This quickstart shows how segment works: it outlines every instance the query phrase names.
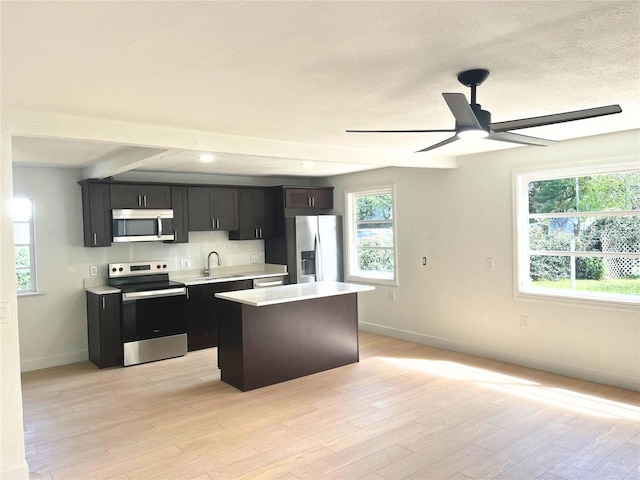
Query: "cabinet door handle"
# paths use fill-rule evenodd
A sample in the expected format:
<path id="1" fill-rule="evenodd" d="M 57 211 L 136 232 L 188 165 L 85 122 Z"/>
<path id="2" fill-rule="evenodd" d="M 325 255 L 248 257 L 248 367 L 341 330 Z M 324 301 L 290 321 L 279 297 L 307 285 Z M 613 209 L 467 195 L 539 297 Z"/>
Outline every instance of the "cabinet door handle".
<path id="1" fill-rule="evenodd" d="M 262 230 L 263 229 L 259 228 L 259 238 L 262 238 Z"/>
<path id="2" fill-rule="evenodd" d="M 138 195 L 137 198 L 137 202 L 138 206 L 142 206 L 142 202 L 141 195 Z"/>
<path id="3" fill-rule="evenodd" d="M 211 219 L 211 223 L 212 227 L 210 228 L 215 229 L 215 219 Z"/>
<path id="4" fill-rule="evenodd" d="M 311 203 L 312 205 L 310 206 L 315 206 L 315 198 L 313 197 L 311 197 Z"/>
<path id="5" fill-rule="evenodd" d="M 106 308 L 106 302 L 105 297 L 102 297 L 102 309 L 105 310 Z"/>
<path id="6" fill-rule="evenodd" d="M 255 232 L 255 238 L 259 238 L 258 235 L 258 230 L 256 227 Z"/>
<path id="7" fill-rule="evenodd" d="M 221 228 L 219 226 L 219 219 L 216 219 L 216 227 L 217 229 Z"/>
<path id="8" fill-rule="evenodd" d="M 147 197 L 145 194 L 143 197 L 143 203 L 146 208 L 147 205 Z"/>
<path id="9" fill-rule="evenodd" d="M 310 197 L 308 197 L 308 206 L 311 207 L 312 205 L 312 198 Z"/>
<path id="10" fill-rule="evenodd" d="M 97 233 L 93 233 L 93 244 L 96 245 L 97 245 Z"/>

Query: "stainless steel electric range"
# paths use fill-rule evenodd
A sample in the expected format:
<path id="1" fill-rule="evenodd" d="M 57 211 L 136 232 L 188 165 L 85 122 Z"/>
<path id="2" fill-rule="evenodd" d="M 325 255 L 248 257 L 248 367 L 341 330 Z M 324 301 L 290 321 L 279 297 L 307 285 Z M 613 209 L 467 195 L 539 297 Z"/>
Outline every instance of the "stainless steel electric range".
<path id="1" fill-rule="evenodd" d="M 121 316 L 122 324 L 122 335 L 124 350 L 124 365 L 126 366 L 185 355 L 187 351 L 186 288 L 184 284 L 169 280 L 169 269 L 166 261 L 140 262 L 109 264 L 109 285 L 121 290 L 122 300 Z"/>

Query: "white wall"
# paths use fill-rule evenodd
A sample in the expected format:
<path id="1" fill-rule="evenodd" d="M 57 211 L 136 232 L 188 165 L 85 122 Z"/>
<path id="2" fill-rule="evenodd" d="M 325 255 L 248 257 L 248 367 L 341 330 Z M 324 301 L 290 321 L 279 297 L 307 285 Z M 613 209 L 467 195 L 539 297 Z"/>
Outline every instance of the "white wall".
<path id="1" fill-rule="evenodd" d="M 360 296 L 359 309 L 362 328 L 384 334 L 604 383 L 640 390 L 640 314 L 636 311 L 579 306 L 575 304 L 525 300 L 515 297 L 512 175 L 513 169 L 537 165 L 558 166 L 579 162 L 601 163 L 612 157 L 633 156 L 639 160 L 639 131 L 633 131 L 563 142 L 546 148 L 526 147 L 459 158 L 459 168 L 452 170 L 437 170 L 392 168 L 331 178 L 329 183 L 336 186 L 335 209 L 344 211 L 344 189 L 394 183 L 396 187 L 396 201 L 399 285 L 395 287 L 378 286 L 375 291 Z M 485 269 L 485 257 L 495 258 L 495 271 Z M 529 315 L 529 327 L 520 327 L 519 315 Z M 389 290 L 396 291 L 396 302 L 389 301 Z M 429 258 L 427 268 L 421 265 L 421 256 Z"/>
<path id="2" fill-rule="evenodd" d="M 21 371 L 27 371 L 80 361 L 87 359 L 86 301 L 82 281 L 89 276 L 90 265 L 98 265 L 99 276 L 106 277 L 107 263 L 167 259 L 171 270 L 179 270 L 180 260 L 189 260 L 192 269 L 204 267 L 208 251 L 217 250 L 225 266 L 250 264 L 250 254 L 258 254 L 260 263 L 264 262 L 264 244 L 263 240 L 247 241 L 229 241 L 227 232 L 191 232 L 188 244 L 145 243 L 133 244 L 121 244 L 100 248 L 87 248 L 83 247 L 81 192 L 78 182 L 81 178 L 81 169 L 14 167 L 13 172 L 14 195 L 32 198 L 34 202 L 37 278 L 39 295 L 18 296 Z M 214 184 L 240 184 L 267 185 L 291 183 L 293 179 L 244 179 L 240 177 L 228 177 L 199 175 L 190 180 L 187 176 L 144 173 L 123 175 L 117 179 L 190 182 L 191 181 Z"/>
<path id="3" fill-rule="evenodd" d="M 4 127 L 0 133 L 0 305 L 4 318 L 0 318 L 0 479 L 29 479 L 29 472 L 25 457 L 21 383 L 19 367 L 19 339 L 15 275 L 15 261 L 13 241 L 13 226 L 9 207 L 12 196 L 11 141 L 9 132 Z"/>

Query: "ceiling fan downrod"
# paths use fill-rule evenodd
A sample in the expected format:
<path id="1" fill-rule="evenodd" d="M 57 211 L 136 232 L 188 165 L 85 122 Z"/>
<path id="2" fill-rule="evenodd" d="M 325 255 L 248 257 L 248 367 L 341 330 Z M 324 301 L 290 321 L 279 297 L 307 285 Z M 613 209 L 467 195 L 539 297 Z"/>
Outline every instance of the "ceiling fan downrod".
<path id="1" fill-rule="evenodd" d="M 473 69 L 464 71 L 458 74 L 458 81 L 471 89 L 471 106 L 476 105 L 476 87 L 480 85 L 487 79 L 489 75 L 489 71 L 485 69 Z"/>

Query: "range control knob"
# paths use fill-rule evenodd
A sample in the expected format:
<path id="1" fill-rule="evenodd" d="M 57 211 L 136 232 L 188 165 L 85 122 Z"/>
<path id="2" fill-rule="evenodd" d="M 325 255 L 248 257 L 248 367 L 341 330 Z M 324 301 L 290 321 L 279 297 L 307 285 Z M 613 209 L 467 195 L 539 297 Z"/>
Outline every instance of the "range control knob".
<path id="1" fill-rule="evenodd" d="M 163 269 L 167 269 L 167 265 L 165 264 L 163 264 Z"/>
<path id="2" fill-rule="evenodd" d="M 122 268 L 121 266 L 118 270 L 121 272 L 125 271 L 124 270 L 123 266 Z"/>
<path id="3" fill-rule="evenodd" d="M 162 266 L 158 264 L 156 267 L 158 268 L 156 269 L 160 269 L 161 267 Z"/>
<path id="4" fill-rule="evenodd" d="M 116 272 L 117 270 L 114 266 L 112 269 L 112 272 Z"/>

